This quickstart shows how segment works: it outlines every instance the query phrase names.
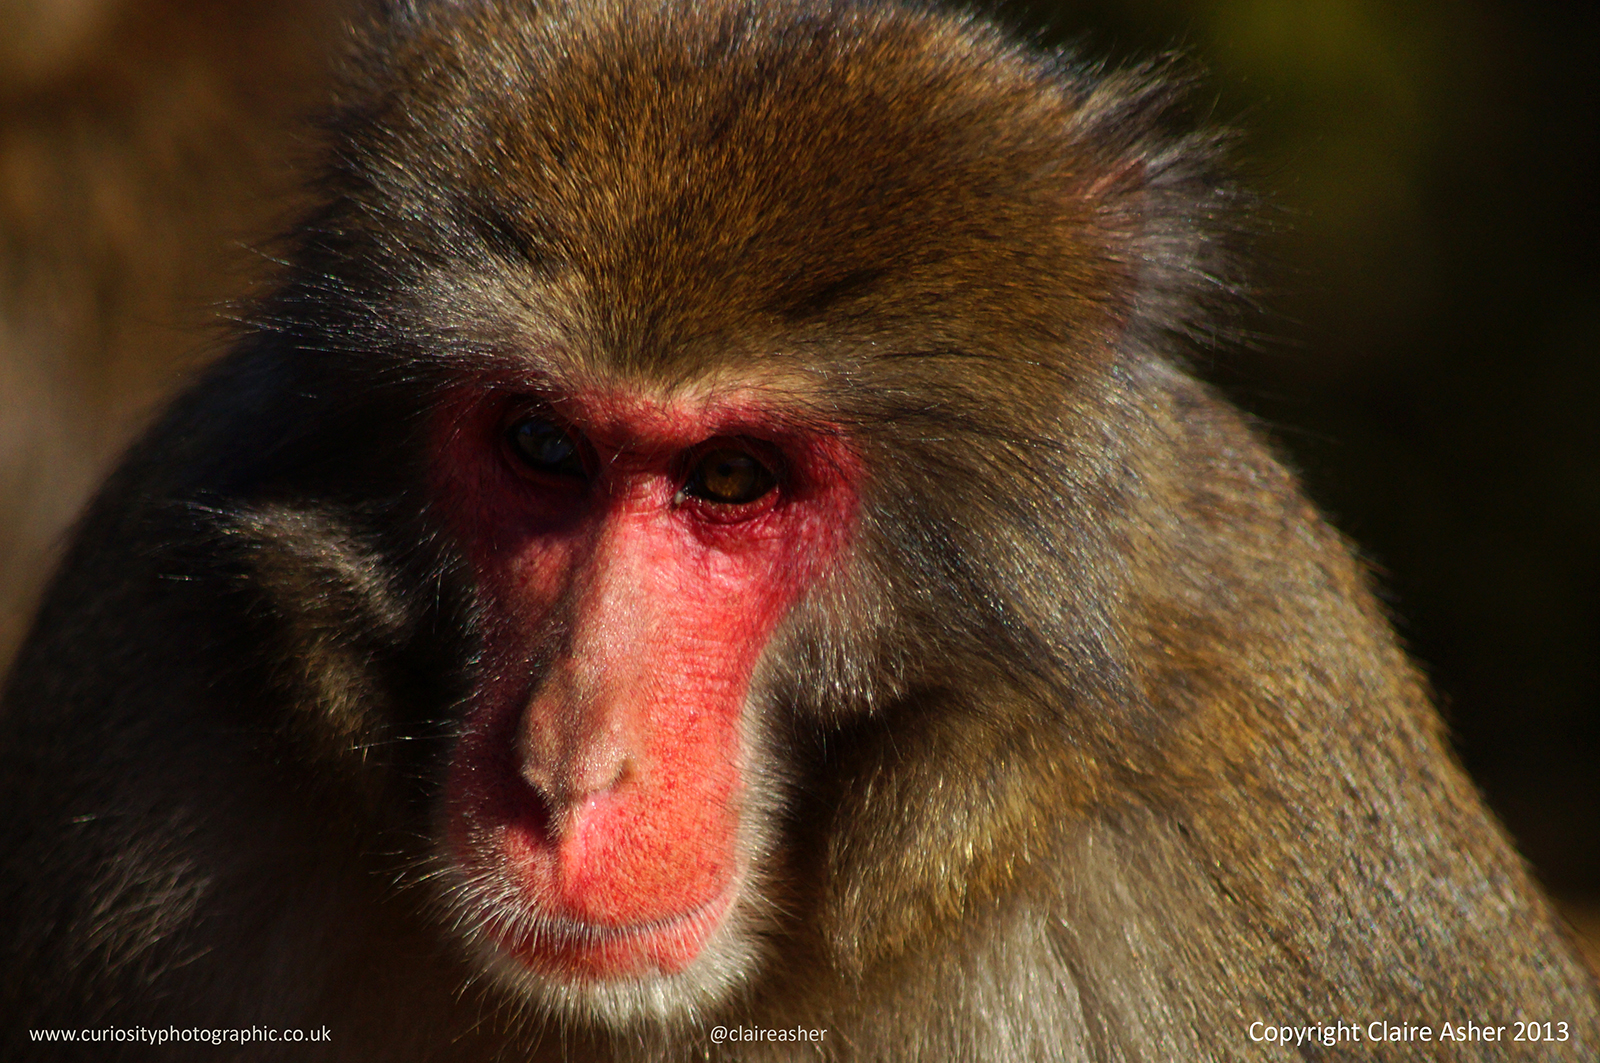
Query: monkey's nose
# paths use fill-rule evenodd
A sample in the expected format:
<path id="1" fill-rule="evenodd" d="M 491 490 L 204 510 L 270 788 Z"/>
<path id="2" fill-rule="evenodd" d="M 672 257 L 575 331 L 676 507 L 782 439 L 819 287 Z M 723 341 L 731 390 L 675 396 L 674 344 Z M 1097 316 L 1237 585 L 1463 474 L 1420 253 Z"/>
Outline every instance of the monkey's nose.
<path id="1" fill-rule="evenodd" d="M 593 797 L 613 792 L 621 788 L 632 773 L 631 758 L 620 742 L 601 740 L 587 743 L 577 749 L 548 758 L 525 755 L 520 773 L 537 802 L 544 833 L 554 841 L 570 831 L 575 816 Z"/>

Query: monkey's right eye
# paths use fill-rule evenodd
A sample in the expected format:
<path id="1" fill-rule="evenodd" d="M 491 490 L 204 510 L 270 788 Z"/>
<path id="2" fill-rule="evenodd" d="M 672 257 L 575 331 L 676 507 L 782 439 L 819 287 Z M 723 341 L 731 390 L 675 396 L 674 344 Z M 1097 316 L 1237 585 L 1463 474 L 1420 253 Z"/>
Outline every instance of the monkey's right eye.
<path id="1" fill-rule="evenodd" d="M 579 445 L 563 426 L 541 415 L 531 414 L 516 419 L 508 427 L 506 437 L 511 453 L 530 470 L 549 476 L 584 481 L 588 480 L 588 474 Z"/>

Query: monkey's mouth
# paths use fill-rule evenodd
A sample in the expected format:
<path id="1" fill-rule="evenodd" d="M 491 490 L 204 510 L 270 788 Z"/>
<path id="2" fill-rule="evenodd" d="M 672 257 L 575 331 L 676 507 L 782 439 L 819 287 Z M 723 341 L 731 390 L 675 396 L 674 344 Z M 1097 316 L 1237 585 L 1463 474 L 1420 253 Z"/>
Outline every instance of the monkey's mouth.
<path id="1" fill-rule="evenodd" d="M 609 924 L 538 912 L 491 919 L 486 927 L 500 949 L 534 972 L 563 981 L 605 981 L 680 973 L 697 958 L 729 911 L 738 886 L 737 877 L 715 897 L 682 913 L 640 923 Z"/>
<path id="2" fill-rule="evenodd" d="M 638 980 L 682 973 L 704 953 L 738 899 L 746 871 L 738 842 L 740 801 L 737 780 L 681 779 L 671 760 L 652 777 L 648 772 L 570 802 L 553 816 L 549 800 L 525 779 L 512 742 L 488 727 L 468 733 L 457 755 L 444 808 L 444 842 L 461 879 L 454 903 L 494 951 L 528 971 L 558 983 Z"/>

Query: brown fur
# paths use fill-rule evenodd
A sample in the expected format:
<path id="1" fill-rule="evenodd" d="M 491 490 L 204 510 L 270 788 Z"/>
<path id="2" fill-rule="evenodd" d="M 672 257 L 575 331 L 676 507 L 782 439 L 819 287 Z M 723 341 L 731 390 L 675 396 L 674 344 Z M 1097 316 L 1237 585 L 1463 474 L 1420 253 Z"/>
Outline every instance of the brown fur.
<path id="1" fill-rule="evenodd" d="M 810 3 L 554 4 L 541 14 L 510 1 L 401 9 L 369 30 L 340 101 L 320 204 L 297 231 L 289 265 L 233 351 L 135 450 L 92 507 L 10 682 L 0 743 L 8 815 L 0 840 L 0 1005 L 8 1035 L 52 1025 L 333 1026 L 334 1044 L 284 1058 L 1024 1060 L 1251 1059 L 1289 1053 L 1249 1041 L 1249 1023 L 1566 1021 L 1574 1060 L 1600 1047 L 1597 987 L 1448 750 L 1423 682 L 1401 652 L 1350 551 L 1239 417 L 1181 367 L 1188 344 L 1225 330 L 1242 292 L 1233 260 L 1245 201 L 1224 174 L 1215 137 L 1180 133 L 1182 78 L 1163 68 L 1110 74 L 1015 46 L 981 22 L 893 7 Z M 445 918 L 435 801 L 477 649 L 475 590 L 424 489 L 428 415 L 439 389 L 466 374 L 514 382 L 532 374 L 648 394 L 752 384 L 784 404 L 798 425 L 835 425 L 868 469 L 850 556 L 797 607 L 764 658 L 750 708 L 763 798 L 749 811 L 766 860 L 767 908 L 745 931 L 760 960 L 725 971 L 732 984 L 646 1020 L 542 1008 L 484 976 Z M 1373 1060 L 1544 1058 L 1540 1045 L 1358 1045 Z M 715 1024 L 828 1029 L 816 1049 L 711 1044 Z"/>

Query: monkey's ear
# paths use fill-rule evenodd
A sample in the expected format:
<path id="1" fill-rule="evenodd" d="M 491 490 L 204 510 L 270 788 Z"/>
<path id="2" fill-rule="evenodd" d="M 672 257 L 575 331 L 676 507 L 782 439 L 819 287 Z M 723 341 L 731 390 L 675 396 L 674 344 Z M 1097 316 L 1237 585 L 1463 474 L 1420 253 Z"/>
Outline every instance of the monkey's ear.
<path id="1" fill-rule="evenodd" d="M 1104 147 L 1110 158 L 1119 159 L 1090 190 L 1108 205 L 1119 198 L 1136 201 L 1140 225 L 1133 247 L 1140 265 L 1136 306 L 1128 322 L 1126 337 L 1154 349 L 1173 350 L 1163 334 L 1177 334 L 1202 347 L 1249 341 L 1244 323 L 1261 312 L 1247 263 L 1255 262 L 1258 240 L 1267 227 L 1261 215 L 1261 203 L 1236 181 L 1232 157 L 1236 134 L 1209 125 L 1195 95 L 1202 73 L 1182 56 L 1173 54 L 1105 76 L 1084 101 L 1078 117 L 1081 137 Z"/>

